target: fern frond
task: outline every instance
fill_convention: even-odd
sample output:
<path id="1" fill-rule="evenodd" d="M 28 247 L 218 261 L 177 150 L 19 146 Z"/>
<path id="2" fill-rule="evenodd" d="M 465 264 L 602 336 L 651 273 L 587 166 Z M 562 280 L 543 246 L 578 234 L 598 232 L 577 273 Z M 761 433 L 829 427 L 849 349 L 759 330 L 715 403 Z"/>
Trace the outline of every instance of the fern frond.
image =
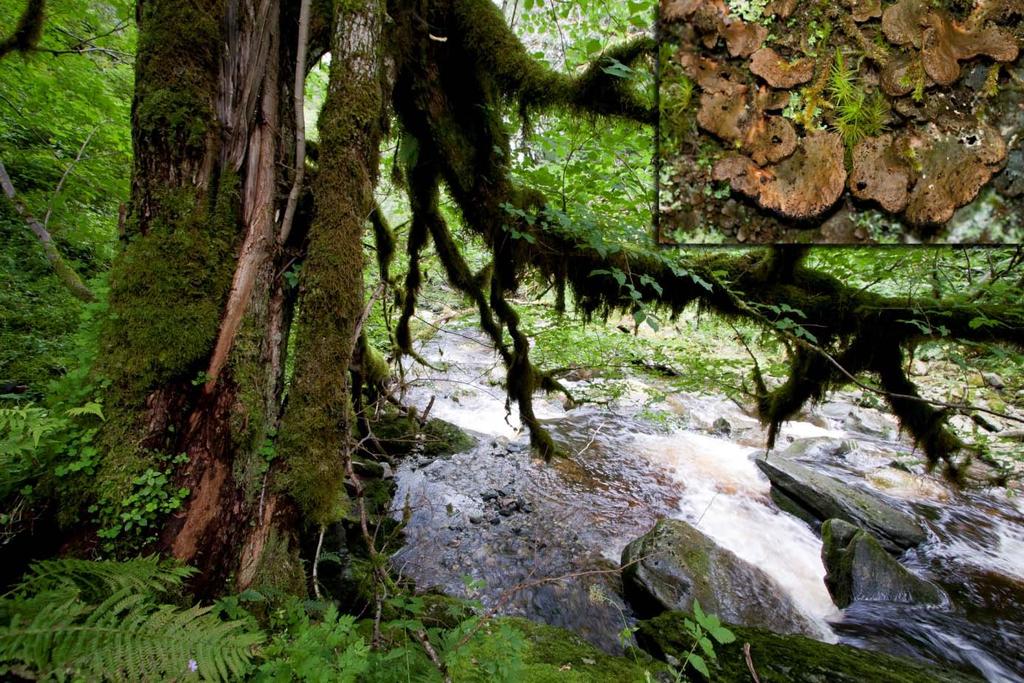
<path id="1" fill-rule="evenodd" d="M 222 620 L 207 607 L 178 608 L 168 605 L 154 605 L 148 595 L 130 587 L 120 588 L 96 606 L 83 603 L 79 595 L 65 586 L 28 598 L 17 598 L 5 602 L 33 603 L 34 613 L 29 618 L 23 609 L 6 611 L 14 614 L 9 624 L 0 627 L 0 664 L 20 664 L 42 678 L 70 676 L 90 680 L 167 680 L 185 677 L 193 668 L 203 680 L 218 681 L 240 679 L 250 670 L 254 647 L 263 641 L 263 633 L 250 631 L 244 622 Z"/>
<path id="2" fill-rule="evenodd" d="M 11 593 L 23 595 L 62 588 L 74 588 L 82 591 L 86 599 L 97 599 L 124 589 L 131 590 L 140 594 L 162 594 L 180 587 L 185 579 L 194 574 L 194 569 L 173 562 L 162 560 L 156 555 L 122 562 L 114 561 L 94 561 L 66 558 L 41 561 L 33 564 L 24 578 Z"/>

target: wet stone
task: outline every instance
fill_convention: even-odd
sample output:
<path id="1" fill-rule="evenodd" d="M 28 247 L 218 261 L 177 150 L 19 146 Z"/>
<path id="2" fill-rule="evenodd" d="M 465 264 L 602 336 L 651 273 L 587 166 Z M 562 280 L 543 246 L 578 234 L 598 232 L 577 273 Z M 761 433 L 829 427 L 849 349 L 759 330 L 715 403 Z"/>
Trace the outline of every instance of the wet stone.
<path id="1" fill-rule="evenodd" d="M 728 420 L 723 417 L 719 417 L 712 423 L 712 430 L 714 434 L 726 436 L 730 435 L 732 431 L 732 427 Z"/>
<path id="2" fill-rule="evenodd" d="M 1005 388 L 1005 384 L 1002 378 L 996 373 L 987 372 L 982 374 L 987 385 L 998 390 Z"/>

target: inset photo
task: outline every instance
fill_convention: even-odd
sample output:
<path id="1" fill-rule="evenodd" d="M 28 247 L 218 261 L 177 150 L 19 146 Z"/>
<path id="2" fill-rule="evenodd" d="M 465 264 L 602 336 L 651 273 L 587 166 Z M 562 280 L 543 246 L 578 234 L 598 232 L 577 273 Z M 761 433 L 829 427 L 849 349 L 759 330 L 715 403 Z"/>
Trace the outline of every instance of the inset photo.
<path id="1" fill-rule="evenodd" d="M 1024 6 L 1013 0 L 927 2 L 923 0 L 808 2 L 793 0 L 662 0 L 659 13 L 657 184 L 656 234 L 660 243 L 1020 243 L 1024 237 L 1024 18 Z"/>

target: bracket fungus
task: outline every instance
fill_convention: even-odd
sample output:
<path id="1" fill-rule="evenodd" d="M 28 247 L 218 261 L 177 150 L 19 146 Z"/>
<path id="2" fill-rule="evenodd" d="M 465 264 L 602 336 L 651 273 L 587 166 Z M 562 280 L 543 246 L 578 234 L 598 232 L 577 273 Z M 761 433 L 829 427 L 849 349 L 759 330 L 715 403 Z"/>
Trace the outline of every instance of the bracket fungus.
<path id="1" fill-rule="evenodd" d="M 809 81 L 814 77 L 814 60 L 807 58 L 801 58 L 792 62 L 788 61 L 770 47 L 763 47 L 751 56 L 750 71 L 763 79 L 772 87 L 788 89 Z"/>
<path id="2" fill-rule="evenodd" d="M 881 0 L 843 0 L 843 4 L 851 10 L 851 15 L 854 21 L 860 23 L 876 18 L 880 17 L 882 14 Z"/>
<path id="3" fill-rule="evenodd" d="M 727 17 L 724 21 L 724 28 L 723 33 L 729 53 L 732 57 L 745 57 L 749 56 L 758 50 L 768 35 L 768 29 L 760 24 L 748 23 L 733 17 Z"/>
<path id="4" fill-rule="evenodd" d="M 882 13 L 882 30 L 888 40 L 897 46 L 912 46 L 920 51 L 925 73 L 938 85 L 949 85 L 956 82 L 960 75 L 960 62 L 979 56 L 986 56 L 998 62 L 1011 62 L 1016 60 L 1019 51 L 1017 41 L 1010 32 L 1000 27 L 984 25 L 984 7 L 980 7 L 963 23 L 955 21 L 945 12 L 932 6 L 924 0 L 900 0 Z"/>
<path id="5" fill-rule="evenodd" d="M 955 210 L 971 201 L 999 168 L 1006 155 L 1006 144 L 995 129 L 982 125 L 965 125 L 942 130 L 932 122 L 908 138 L 908 147 L 920 172 L 910 196 L 905 215 L 914 224 L 944 223 L 951 218 Z"/>
<path id="6" fill-rule="evenodd" d="M 706 92 L 701 95 L 700 106 L 697 117 L 698 124 L 704 129 L 727 141 L 739 141 L 743 136 L 743 129 L 747 115 L 747 105 L 745 98 L 736 96 L 736 93 L 718 92 Z"/>
<path id="7" fill-rule="evenodd" d="M 748 86 L 743 83 L 742 76 L 737 70 L 730 66 L 682 49 L 677 56 L 685 74 L 695 82 L 706 92 L 723 92 L 735 95 L 745 92 Z"/>
<path id="8" fill-rule="evenodd" d="M 762 168 L 746 157 L 739 155 L 726 156 L 715 165 L 712 175 L 716 181 L 729 180 L 732 189 L 754 199 L 762 208 L 769 209 L 791 218 L 804 219 L 816 217 L 835 204 L 843 191 L 847 175 L 844 163 L 844 150 L 841 136 L 825 131 L 815 131 L 806 136 L 793 154 L 779 163 Z"/>
<path id="9" fill-rule="evenodd" d="M 661 36 L 676 49 L 671 78 L 685 73 L 695 105 L 671 110 L 674 125 L 662 128 L 660 188 L 664 190 L 659 229 L 683 233 L 701 226 L 717 226 L 730 238 L 757 236 L 754 241 L 816 239 L 799 233 L 822 227 L 827 211 L 843 200 L 851 213 L 875 207 L 898 218 L 901 225 L 920 240 L 943 240 L 939 226 L 952 218 L 957 209 L 974 201 L 989 182 L 1004 216 L 1020 212 L 1023 182 L 1006 179 L 1016 171 L 1001 174 L 1008 154 L 1018 159 L 1024 124 L 1018 105 L 1024 95 L 1022 44 L 1024 40 L 1024 0 L 965 0 L 955 3 L 926 0 L 842 0 L 831 3 L 801 3 L 796 0 L 769 0 L 741 13 L 733 0 L 662 0 Z M 727 180 L 734 194 L 728 198 L 709 184 Z M 695 130 L 703 137 L 699 145 L 691 141 Z M 737 205 L 738 193 L 751 199 Z"/>
<path id="10" fill-rule="evenodd" d="M 765 110 L 771 108 L 781 108 L 781 104 L 764 89 L 760 90 L 754 95 L 752 105 L 747 88 L 737 90 L 705 92 L 701 95 L 697 121 L 700 127 L 729 142 L 738 145 L 759 166 L 780 161 L 793 153 L 797 146 L 797 136 L 793 125 L 785 118 L 775 115 L 766 115 Z"/>
<path id="11" fill-rule="evenodd" d="M 852 158 L 852 168 L 849 180 L 850 191 L 856 198 L 875 201 L 891 214 L 900 212 L 907 206 L 912 171 L 905 157 L 899 154 L 893 146 L 893 137 L 890 133 L 877 137 L 864 139 L 854 147 Z"/>

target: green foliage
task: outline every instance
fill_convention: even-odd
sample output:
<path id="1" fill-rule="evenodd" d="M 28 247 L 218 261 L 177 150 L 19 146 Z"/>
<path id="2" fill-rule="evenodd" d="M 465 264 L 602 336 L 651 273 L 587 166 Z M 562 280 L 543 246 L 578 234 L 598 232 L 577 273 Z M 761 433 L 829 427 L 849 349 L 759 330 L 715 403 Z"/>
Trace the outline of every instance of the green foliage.
<path id="1" fill-rule="evenodd" d="M 694 619 L 684 618 L 683 624 L 685 632 L 692 638 L 693 644 L 682 661 L 683 666 L 692 668 L 707 679 L 711 678 L 707 661 L 715 662 L 717 657 L 713 643 L 726 644 L 734 642 L 736 638 L 732 631 L 723 626 L 716 615 L 706 615 L 696 598 L 693 602 L 693 615 Z M 698 648 L 703 654 L 698 653 Z"/>
<path id="2" fill-rule="evenodd" d="M 766 23 L 772 19 L 771 14 L 767 12 L 768 0 L 729 0 L 728 4 L 731 13 L 737 16 L 744 21 L 755 23 Z"/>
<path id="3" fill-rule="evenodd" d="M 34 564 L 25 580 L 0 600 L 0 673 L 31 678 L 137 680 L 160 680 L 194 678 L 217 681 L 238 679 L 250 670 L 254 647 L 263 640 L 262 634 L 251 631 L 245 622 L 222 620 L 208 607 L 181 608 L 158 602 L 159 597 L 179 588 L 191 570 L 162 563 L 153 557 L 124 563 L 57 560 Z"/>
<path id="4" fill-rule="evenodd" d="M 47 3 L 44 30 L 39 50 L 0 60 L 0 155 L 24 204 L 46 225 L 67 264 L 89 282 L 106 269 L 115 252 L 119 203 L 127 201 L 131 168 L 130 106 L 133 77 L 131 59 L 134 48 L 133 2 L 123 1 L 70 0 Z M 31 394 L 39 397 L 49 381 L 76 367 L 74 333 L 83 304 L 69 295 L 43 255 L 42 247 L 4 198 L 0 201 L 0 328 L 0 382 L 27 383 Z M 25 3 L 0 3 L 0 26 L 12 27 Z"/>
<path id="5" fill-rule="evenodd" d="M 517 150 L 512 172 L 514 181 L 542 192 L 551 199 L 545 219 L 550 224 L 579 233 L 636 241 L 648 239 L 650 228 L 650 206 L 653 200 L 653 182 L 650 164 L 653 143 L 647 131 L 635 124 L 614 120 L 587 120 L 560 110 L 531 117 L 524 127 L 525 136 Z M 610 44 L 638 31 L 649 32 L 657 4 L 649 0 L 605 4 L 591 0 L 570 3 L 539 1 L 525 4 L 525 11 L 512 23 L 517 33 L 528 45 L 537 46 L 531 56 L 552 67 L 570 74 L 597 58 Z M 632 80 L 639 91 L 654 91 L 647 68 L 640 65 L 629 67 L 613 61 L 602 67 L 604 73 Z"/>
<path id="6" fill-rule="evenodd" d="M 117 500 L 109 497 L 101 497 L 100 501 L 88 507 L 88 512 L 94 514 L 101 527 L 96 534 L 106 541 L 105 546 L 110 551 L 130 543 L 130 548 L 136 548 L 156 539 L 159 523 L 164 516 L 178 509 L 190 493 L 188 488 L 173 486 L 173 466 L 187 462 L 189 456 L 182 454 L 173 457 L 157 453 L 155 460 L 163 465 L 162 469 L 149 468 L 131 480 L 131 491 L 125 498 Z"/>
<path id="7" fill-rule="evenodd" d="M 885 130 L 889 115 L 889 104 L 885 97 L 877 90 L 869 94 L 859 82 L 857 68 L 847 65 L 842 52 L 837 49 L 830 73 L 828 89 L 834 108 L 833 125 L 842 137 L 845 145 L 850 148 L 864 138 L 878 135 Z"/>
<path id="8" fill-rule="evenodd" d="M 265 660 L 256 671 L 254 681 L 269 681 L 338 682 L 343 683 L 355 681 L 369 669 L 370 649 L 355 628 L 356 618 L 340 614 L 335 604 L 328 605 L 319 619 L 313 620 L 304 604 L 292 599 L 273 612 L 271 626 L 275 634 L 260 655 Z"/>
<path id="9" fill-rule="evenodd" d="M 164 594 L 180 588 L 184 580 L 194 574 L 194 570 L 159 558 L 155 555 L 121 562 L 113 561 L 93 561 L 70 558 L 39 561 L 33 564 L 11 594 L 23 596 L 52 590 L 74 589 L 93 599 L 122 590 L 129 590 L 140 593 Z"/>
<path id="10" fill-rule="evenodd" d="M 0 501 L 8 501 L 16 494 L 26 497 L 32 497 L 35 482 L 45 475 L 55 475 L 58 479 L 80 471 L 86 474 L 93 473 L 98 460 L 98 451 L 92 444 L 99 421 L 103 419 L 102 407 L 98 402 L 90 401 L 77 407 L 48 409 L 33 403 L 0 408 Z"/>

